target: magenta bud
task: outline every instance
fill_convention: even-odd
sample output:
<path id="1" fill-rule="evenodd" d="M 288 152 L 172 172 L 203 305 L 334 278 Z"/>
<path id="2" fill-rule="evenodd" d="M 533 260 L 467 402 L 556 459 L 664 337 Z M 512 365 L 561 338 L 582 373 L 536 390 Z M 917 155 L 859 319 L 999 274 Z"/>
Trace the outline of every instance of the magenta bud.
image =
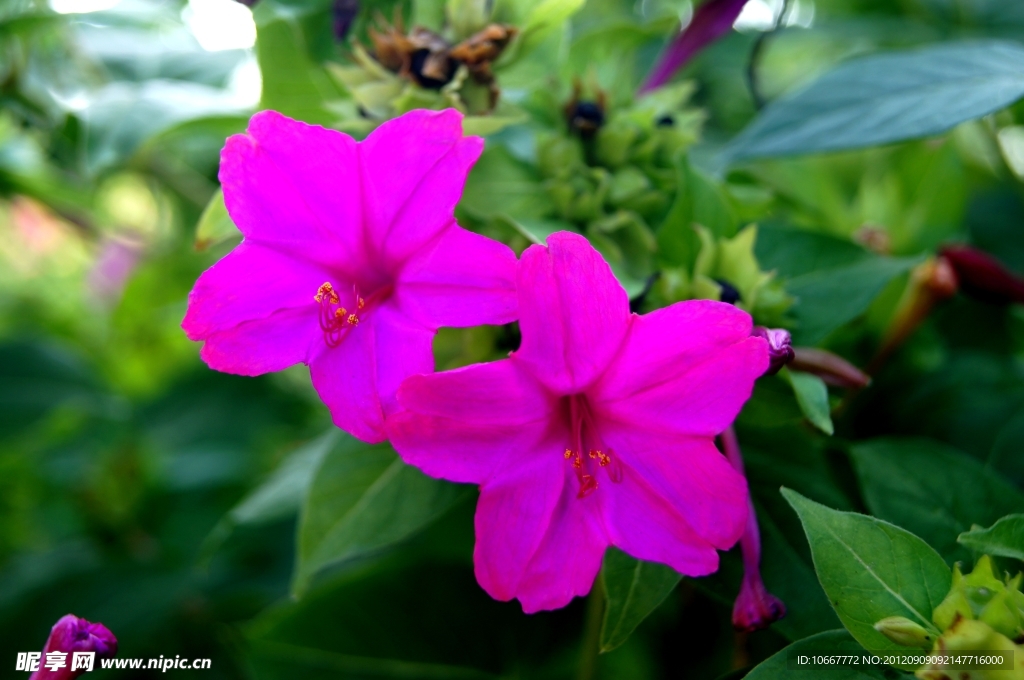
<path id="1" fill-rule="evenodd" d="M 785 616 L 786 609 L 782 601 L 767 591 L 764 585 L 760 571 L 761 542 L 756 514 L 752 501 L 748 498 L 749 512 L 745 529 L 740 541 L 744 572 L 741 588 L 734 605 L 732 617 L 733 627 L 740 631 L 751 632 L 762 629 Z M 723 452 L 730 463 L 740 474 L 744 474 L 744 467 L 741 449 L 733 426 L 730 425 L 720 436 Z"/>
<path id="2" fill-rule="evenodd" d="M 68 614 L 60 619 L 52 628 L 38 663 L 38 668 L 28 680 L 70 680 L 94 669 L 95 659 L 111 658 L 115 656 L 117 651 L 117 641 L 114 635 L 101 623 L 92 623 L 84 619 Z"/>
<path id="3" fill-rule="evenodd" d="M 782 601 L 767 591 L 762 581 L 759 571 L 746 571 L 739 594 L 735 602 L 732 615 L 732 622 L 735 629 L 747 632 L 751 632 L 765 628 L 774 622 L 784 617 L 786 613 L 786 608 Z"/>
<path id="4" fill-rule="evenodd" d="M 871 383 L 871 377 L 843 358 L 826 350 L 804 347 L 796 347 L 794 351 L 794 357 L 790 365 L 791 370 L 809 373 L 816 375 L 829 385 L 851 389 L 862 389 Z"/>
<path id="5" fill-rule="evenodd" d="M 786 329 L 771 329 L 757 325 L 752 331 L 751 336 L 763 338 L 768 343 L 770 365 L 765 375 L 773 375 L 779 372 L 783 366 L 793 361 L 795 355 L 791 343 L 791 335 Z"/>
<path id="6" fill-rule="evenodd" d="M 680 32 L 657 62 L 640 89 L 641 94 L 655 89 L 663 85 L 694 56 L 705 47 L 729 32 L 748 0 L 710 0 L 697 8 L 689 25 Z"/>
<path id="7" fill-rule="evenodd" d="M 952 245 L 943 247 L 940 251 L 940 257 L 948 262 L 956 274 L 961 290 L 978 299 L 1001 304 L 1024 303 L 1024 279 L 1010 272 L 999 260 L 982 251 L 965 245 Z"/>

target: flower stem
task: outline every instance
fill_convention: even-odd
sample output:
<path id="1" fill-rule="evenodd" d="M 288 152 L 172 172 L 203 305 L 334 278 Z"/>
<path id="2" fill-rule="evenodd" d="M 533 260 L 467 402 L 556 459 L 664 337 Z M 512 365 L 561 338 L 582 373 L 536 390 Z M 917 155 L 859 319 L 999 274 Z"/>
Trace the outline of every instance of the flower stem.
<path id="1" fill-rule="evenodd" d="M 577 676 L 577 680 L 592 680 L 596 675 L 598 656 L 600 652 L 600 636 L 603 620 L 605 601 L 605 594 L 603 576 L 599 575 L 595 581 L 587 601 L 587 608 L 584 626 L 580 660 Z"/>

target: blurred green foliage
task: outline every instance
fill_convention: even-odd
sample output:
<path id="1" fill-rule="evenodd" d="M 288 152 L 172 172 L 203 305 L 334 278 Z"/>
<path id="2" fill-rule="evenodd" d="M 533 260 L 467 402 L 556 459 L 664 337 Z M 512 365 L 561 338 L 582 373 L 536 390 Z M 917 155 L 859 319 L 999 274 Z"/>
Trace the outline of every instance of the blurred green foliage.
<path id="1" fill-rule="evenodd" d="M 716 575 L 692 580 L 610 550 L 594 603 L 526 617 L 516 604 L 490 601 L 472 574 L 474 490 L 429 479 L 400 463 L 388 446 L 367 447 L 334 430 L 302 367 L 253 379 L 208 371 L 179 327 L 196 276 L 238 242 L 216 182 L 219 150 L 259 107 L 364 136 L 384 119 L 410 108 L 462 106 L 468 130 L 488 138 L 457 212 L 462 224 L 522 249 L 563 228 L 584 233 L 605 255 L 641 312 L 693 297 L 719 298 L 733 288 L 758 323 L 791 328 L 796 344 L 828 348 L 861 367 L 874 359 L 914 268 L 946 241 L 970 242 L 1024 274 L 1024 111 L 1020 99 L 1024 12 L 1014 0 L 790 0 L 775 29 L 734 31 L 699 55 L 670 86 L 641 98 L 634 91 L 692 7 L 686 0 L 363 0 L 346 38 L 335 36 L 332 0 L 261 0 L 251 12 L 254 46 L 204 50 L 189 24 L 214 0 L 122 0 L 96 12 L 74 13 L 72 1 L 8 0 L 0 5 L 0 635 L 6 664 L 17 651 L 40 649 L 50 625 L 68 611 L 107 625 L 120 639 L 122 657 L 211 657 L 210 678 L 569 678 L 590 667 L 599 678 L 733 677 L 767 659 L 749 678 L 784 677 L 786 643 L 811 650 L 893 646 L 866 619 L 917 614 L 887 607 L 885 597 L 835 602 L 843 587 L 900 593 L 926 621 L 947 590 L 950 564 L 990 551 L 1018 569 L 1024 491 L 1024 312 L 959 295 L 937 307 L 859 393 L 845 393 L 805 373 L 763 378 L 737 422 L 762 535 L 764 581 L 787 605 L 789 616 L 750 637 L 733 635 L 728 616 L 743 572 L 737 549 L 725 554 Z M 421 87 L 373 60 L 369 29 L 399 12 L 406 27 L 424 25 L 454 44 L 493 20 L 519 32 L 492 64 L 498 100 L 463 72 L 439 90 Z M 517 347 L 518 330 L 513 327 L 440 331 L 434 346 L 439 370 L 495 358 Z M 847 550 L 871 562 L 891 544 L 916 557 L 920 575 L 895 558 L 883 584 L 847 569 L 851 558 L 826 543 L 830 531 L 845 531 Z"/>

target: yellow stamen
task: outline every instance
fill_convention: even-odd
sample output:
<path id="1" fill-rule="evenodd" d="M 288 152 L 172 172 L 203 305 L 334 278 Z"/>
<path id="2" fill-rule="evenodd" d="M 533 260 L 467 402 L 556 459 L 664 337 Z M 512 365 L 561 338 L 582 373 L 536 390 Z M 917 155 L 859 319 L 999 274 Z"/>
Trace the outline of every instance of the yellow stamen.
<path id="1" fill-rule="evenodd" d="M 359 323 L 359 319 L 356 314 L 353 313 L 348 316 L 347 321 L 349 324 L 354 326 L 358 324 Z"/>
<path id="2" fill-rule="evenodd" d="M 564 453 L 564 458 L 567 460 L 571 458 L 573 454 L 571 450 L 567 448 Z"/>

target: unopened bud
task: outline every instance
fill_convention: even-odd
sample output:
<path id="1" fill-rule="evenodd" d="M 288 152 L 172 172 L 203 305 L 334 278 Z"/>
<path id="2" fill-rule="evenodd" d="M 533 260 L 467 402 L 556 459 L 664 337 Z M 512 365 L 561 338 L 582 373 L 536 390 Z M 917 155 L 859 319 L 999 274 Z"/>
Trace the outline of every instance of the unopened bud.
<path id="1" fill-rule="evenodd" d="M 884 363 L 914 332 L 928 316 L 938 303 L 954 295 L 958 288 L 958 278 L 955 270 L 946 257 L 940 257 L 927 260 L 914 268 L 910 281 L 895 311 L 878 352 L 867 369 L 874 374 Z"/>
<path id="2" fill-rule="evenodd" d="M 870 384 L 870 377 L 858 368 L 838 355 L 823 349 L 803 347 L 795 347 L 794 352 L 794 357 L 790 365 L 791 370 L 810 373 L 819 377 L 827 384 L 848 389 L 861 389 Z"/>
<path id="3" fill-rule="evenodd" d="M 1015 275 L 1005 268 L 997 259 L 982 251 L 968 246 L 952 245 L 940 249 L 941 259 L 947 261 L 955 272 L 959 280 L 960 286 L 965 293 L 982 300 L 1001 304 L 1024 303 L 1024 279 Z"/>
<path id="4" fill-rule="evenodd" d="M 75 652 L 95 652 L 95 658 L 113 658 L 117 651 L 117 641 L 114 635 L 101 623 L 92 623 L 84 619 L 68 614 L 57 621 L 52 628 L 43 651 L 42 660 L 39 668 L 28 680 L 71 680 L 92 669 L 73 668 Z M 54 669 L 44 667 L 49 653 L 62 653 L 67 656 L 63 658 L 63 666 Z"/>
<path id="5" fill-rule="evenodd" d="M 927 631 L 924 627 L 904 617 L 896 616 L 884 618 L 873 625 L 875 630 L 884 635 L 893 642 L 903 646 L 930 649 L 934 642 L 934 636 Z"/>
<path id="6" fill-rule="evenodd" d="M 732 623 L 735 629 L 747 632 L 752 632 L 763 629 L 786 615 L 786 608 L 781 600 L 767 591 L 758 571 L 756 574 L 745 574 L 739 594 L 734 604 L 732 616 Z"/>
<path id="7" fill-rule="evenodd" d="M 784 329 L 771 329 L 757 325 L 752 331 L 752 336 L 763 338 L 768 343 L 769 353 L 769 367 L 765 375 L 773 375 L 779 372 L 783 366 L 793 361 L 795 354 L 792 346 L 790 333 Z"/>

